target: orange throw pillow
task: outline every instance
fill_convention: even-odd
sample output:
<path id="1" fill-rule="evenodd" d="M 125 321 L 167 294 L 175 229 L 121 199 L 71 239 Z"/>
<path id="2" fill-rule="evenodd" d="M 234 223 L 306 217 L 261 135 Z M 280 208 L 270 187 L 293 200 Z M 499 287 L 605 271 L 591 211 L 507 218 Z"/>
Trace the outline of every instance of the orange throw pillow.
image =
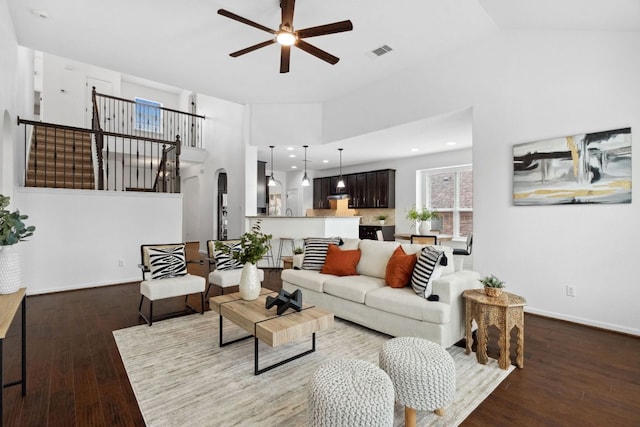
<path id="1" fill-rule="evenodd" d="M 414 268 L 418 259 L 415 254 L 407 255 L 400 245 L 394 252 L 390 258 L 386 267 L 385 281 L 391 288 L 402 288 L 407 286 L 410 282 Z"/>
<path id="2" fill-rule="evenodd" d="M 342 276 L 357 275 L 356 268 L 361 256 L 361 252 L 359 249 L 353 250 L 346 250 L 344 251 L 338 248 L 338 246 L 334 244 L 330 244 L 328 247 L 326 259 L 321 272 L 325 274 L 332 274 L 338 276 Z"/>

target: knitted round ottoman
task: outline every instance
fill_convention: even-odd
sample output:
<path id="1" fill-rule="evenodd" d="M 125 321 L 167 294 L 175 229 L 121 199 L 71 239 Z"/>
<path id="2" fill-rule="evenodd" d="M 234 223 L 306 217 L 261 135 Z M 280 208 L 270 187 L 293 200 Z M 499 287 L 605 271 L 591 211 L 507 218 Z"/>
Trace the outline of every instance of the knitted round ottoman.
<path id="1" fill-rule="evenodd" d="M 456 373 L 454 361 L 450 354 L 441 346 L 425 339 L 410 337 L 399 337 L 388 340 L 384 345 L 379 355 L 379 366 L 388 374 L 394 384 L 396 400 L 405 406 L 405 426 L 415 426 L 416 418 L 416 410 L 434 411 L 439 416 L 444 415 L 444 407 L 453 400 L 456 388 Z"/>
<path id="2" fill-rule="evenodd" d="M 311 379 L 309 393 L 308 411 L 309 425 L 315 427 L 393 426 L 394 416 L 394 388 L 387 374 L 372 363 L 353 359 L 338 359 L 329 361 L 317 368 Z"/>

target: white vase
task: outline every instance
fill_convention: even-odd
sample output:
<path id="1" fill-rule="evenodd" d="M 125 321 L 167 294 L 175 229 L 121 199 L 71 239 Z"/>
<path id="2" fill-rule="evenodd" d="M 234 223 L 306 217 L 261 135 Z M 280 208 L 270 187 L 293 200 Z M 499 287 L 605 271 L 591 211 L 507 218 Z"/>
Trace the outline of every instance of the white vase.
<path id="1" fill-rule="evenodd" d="M 13 245 L 7 246 L 0 246 L 0 294 L 8 294 L 13 293 L 19 290 L 21 286 L 21 266 L 19 254 Z"/>
<path id="2" fill-rule="evenodd" d="M 252 300 L 257 299 L 260 294 L 261 284 L 259 279 L 256 265 L 250 262 L 246 262 L 243 267 L 240 280 L 239 291 L 241 298 L 245 300 Z"/>
<path id="3" fill-rule="evenodd" d="M 421 221 L 419 225 L 419 233 L 422 235 L 426 235 L 430 234 L 430 222 L 428 221 Z"/>

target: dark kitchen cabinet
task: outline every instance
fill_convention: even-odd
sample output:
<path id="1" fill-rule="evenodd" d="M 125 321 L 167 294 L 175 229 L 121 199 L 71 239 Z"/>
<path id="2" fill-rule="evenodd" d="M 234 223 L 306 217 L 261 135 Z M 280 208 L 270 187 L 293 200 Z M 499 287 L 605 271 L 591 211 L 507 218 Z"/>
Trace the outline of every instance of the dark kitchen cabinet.
<path id="1" fill-rule="evenodd" d="M 319 178 L 314 179 L 313 205 L 315 209 L 325 209 L 330 207 L 327 201 L 327 196 L 333 194 L 349 194 L 349 208 L 395 208 L 395 170 L 390 169 L 375 171 L 342 175 L 345 182 L 345 188 L 337 189 L 338 176 Z"/>
<path id="2" fill-rule="evenodd" d="M 327 198 L 330 194 L 333 194 L 331 190 L 331 177 L 325 177 L 321 178 L 315 178 L 313 181 L 313 209 L 327 209 L 330 207 Z"/>
<path id="3" fill-rule="evenodd" d="M 359 238 L 362 239 L 377 240 L 377 231 L 381 230 L 385 241 L 395 241 L 395 226 L 368 225 L 359 225 Z"/>

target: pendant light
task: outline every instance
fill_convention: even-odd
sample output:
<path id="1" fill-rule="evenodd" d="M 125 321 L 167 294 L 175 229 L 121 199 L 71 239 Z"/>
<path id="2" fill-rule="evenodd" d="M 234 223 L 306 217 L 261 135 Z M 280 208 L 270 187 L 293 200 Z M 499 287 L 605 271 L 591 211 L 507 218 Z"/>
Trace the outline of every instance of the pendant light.
<path id="1" fill-rule="evenodd" d="M 302 186 L 305 187 L 310 186 L 310 182 L 308 177 L 307 174 L 307 151 L 308 145 L 303 145 L 305 153 L 304 162 L 304 174 L 302 180 Z"/>
<path id="2" fill-rule="evenodd" d="M 343 148 L 339 148 L 340 158 L 340 170 L 339 177 L 337 185 L 337 189 L 341 189 L 345 187 L 345 185 L 342 174 L 342 154 Z"/>
<path id="3" fill-rule="evenodd" d="M 274 146 L 272 145 L 270 146 L 269 146 L 271 150 L 271 174 L 268 182 L 268 186 L 271 187 L 276 186 L 276 184 L 273 173 L 273 152 Z"/>

